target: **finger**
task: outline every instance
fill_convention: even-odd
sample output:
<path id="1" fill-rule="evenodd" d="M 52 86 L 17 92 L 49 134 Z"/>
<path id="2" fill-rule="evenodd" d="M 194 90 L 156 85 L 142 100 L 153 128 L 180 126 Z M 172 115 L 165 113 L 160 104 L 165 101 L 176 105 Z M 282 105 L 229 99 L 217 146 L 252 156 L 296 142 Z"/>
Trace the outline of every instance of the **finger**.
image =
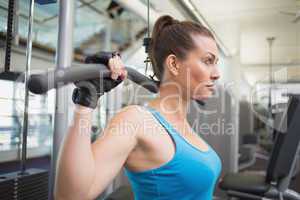
<path id="1" fill-rule="evenodd" d="M 122 61 L 120 61 L 120 65 L 122 66 L 121 71 L 121 75 L 120 76 L 122 80 L 126 79 L 128 74 L 128 73 Z"/>
<path id="2" fill-rule="evenodd" d="M 111 78 L 115 80 L 117 79 L 119 75 L 118 72 L 117 66 L 116 59 L 112 58 L 111 61 L 112 65 L 111 66 Z"/>
<path id="3" fill-rule="evenodd" d="M 119 76 L 124 72 L 122 72 L 124 68 L 124 67 L 123 63 L 120 57 L 118 55 L 117 57 L 116 55 L 115 60 L 116 74 L 117 72 Z"/>
<path id="4" fill-rule="evenodd" d="M 119 76 L 123 77 L 123 79 L 127 77 L 127 74 L 125 73 L 126 71 L 124 64 L 120 57 L 118 56 L 116 63 L 117 61 L 117 65 L 119 70 L 118 73 L 119 71 Z"/>
<path id="5" fill-rule="evenodd" d="M 127 70 L 124 69 L 121 75 L 121 79 L 124 80 L 127 78 L 128 74 Z"/>
<path id="6" fill-rule="evenodd" d="M 115 61 L 112 57 L 110 60 L 109 58 L 109 62 L 108 66 L 109 64 L 109 69 L 111 72 L 111 79 L 116 80 L 118 78 L 118 74 L 114 71 L 116 71 L 115 66 Z"/>
<path id="7" fill-rule="evenodd" d="M 108 67 L 112 72 L 112 70 L 114 66 L 113 62 L 114 62 L 113 58 L 110 58 L 108 63 Z"/>

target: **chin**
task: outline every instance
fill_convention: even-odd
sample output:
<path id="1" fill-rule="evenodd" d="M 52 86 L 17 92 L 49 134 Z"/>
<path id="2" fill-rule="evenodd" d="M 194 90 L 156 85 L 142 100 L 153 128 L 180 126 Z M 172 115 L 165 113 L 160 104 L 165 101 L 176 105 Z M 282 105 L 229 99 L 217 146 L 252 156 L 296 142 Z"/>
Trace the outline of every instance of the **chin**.
<path id="1" fill-rule="evenodd" d="M 209 92 L 202 94 L 197 94 L 191 97 L 193 98 L 190 99 L 197 100 L 203 101 L 208 99 L 212 97 L 214 93 L 210 91 Z"/>
<path id="2" fill-rule="evenodd" d="M 191 99 L 193 100 L 204 101 L 210 98 L 212 95 L 206 94 L 208 95 L 201 95 L 193 96 Z"/>

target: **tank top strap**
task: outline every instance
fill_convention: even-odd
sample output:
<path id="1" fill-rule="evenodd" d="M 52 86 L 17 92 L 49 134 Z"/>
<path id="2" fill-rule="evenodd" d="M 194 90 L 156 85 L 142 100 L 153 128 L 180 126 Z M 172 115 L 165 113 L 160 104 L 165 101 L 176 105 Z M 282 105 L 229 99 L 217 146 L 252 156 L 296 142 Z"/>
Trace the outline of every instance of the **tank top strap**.
<path id="1" fill-rule="evenodd" d="M 167 133 L 171 138 L 172 139 L 175 146 L 175 154 L 173 159 L 171 160 L 175 160 L 178 159 L 181 155 L 183 151 L 182 146 L 183 142 L 177 132 L 171 124 L 167 121 L 166 120 L 157 110 L 148 106 L 144 106 L 156 119 L 163 127 L 166 131 Z"/>
<path id="2" fill-rule="evenodd" d="M 169 134 L 173 135 L 177 135 L 177 132 L 176 131 L 170 123 L 166 121 L 164 117 L 156 110 L 155 109 L 148 106 L 144 106 L 147 110 L 151 112 L 152 114 L 158 121 L 166 130 Z"/>

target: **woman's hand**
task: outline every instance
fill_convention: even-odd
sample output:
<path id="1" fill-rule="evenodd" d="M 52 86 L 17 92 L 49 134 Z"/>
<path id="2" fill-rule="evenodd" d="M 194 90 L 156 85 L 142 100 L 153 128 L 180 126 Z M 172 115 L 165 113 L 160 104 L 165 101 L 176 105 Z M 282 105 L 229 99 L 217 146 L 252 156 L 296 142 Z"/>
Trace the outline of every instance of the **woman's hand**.
<path id="1" fill-rule="evenodd" d="M 116 80 L 119 76 L 121 80 L 123 80 L 127 78 L 127 72 L 121 59 L 119 55 L 115 55 L 114 57 L 110 58 L 108 63 L 108 67 L 111 71 L 111 78 L 114 80 Z"/>
<path id="2" fill-rule="evenodd" d="M 122 82 L 127 76 L 127 72 L 121 59 L 119 55 L 108 52 L 101 52 L 96 55 L 90 56 L 86 59 L 86 63 L 94 63 L 105 64 L 111 72 L 111 77 L 104 78 L 102 79 L 98 78 L 81 81 L 74 83 L 78 87 L 74 89 L 72 97 L 73 102 L 76 104 L 92 108 L 96 108 L 98 100 L 105 92 L 108 92 L 114 88 Z"/>

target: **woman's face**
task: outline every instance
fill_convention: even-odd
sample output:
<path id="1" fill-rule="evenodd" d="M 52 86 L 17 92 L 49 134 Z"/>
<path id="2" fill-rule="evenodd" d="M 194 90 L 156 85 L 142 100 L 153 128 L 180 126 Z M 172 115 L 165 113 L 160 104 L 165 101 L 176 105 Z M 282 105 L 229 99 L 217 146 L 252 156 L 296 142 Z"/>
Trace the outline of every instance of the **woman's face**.
<path id="1" fill-rule="evenodd" d="M 195 44 L 196 48 L 188 53 L 186 56 L 186 58 L 177 62 L 178 68 L 178 74 L 175 78 L 177 83 L 179 83 L 184 93 L 184 97 L 188 99 L 204 100 L 211 96 L 216 89 L 214 81 L 220 78 L 219 71 L 217 67 L 218 57 L 218 49 L 215 41 L 211 38 L 205 36 L 199 35 L 194 35 L 193 37 Z"/>

